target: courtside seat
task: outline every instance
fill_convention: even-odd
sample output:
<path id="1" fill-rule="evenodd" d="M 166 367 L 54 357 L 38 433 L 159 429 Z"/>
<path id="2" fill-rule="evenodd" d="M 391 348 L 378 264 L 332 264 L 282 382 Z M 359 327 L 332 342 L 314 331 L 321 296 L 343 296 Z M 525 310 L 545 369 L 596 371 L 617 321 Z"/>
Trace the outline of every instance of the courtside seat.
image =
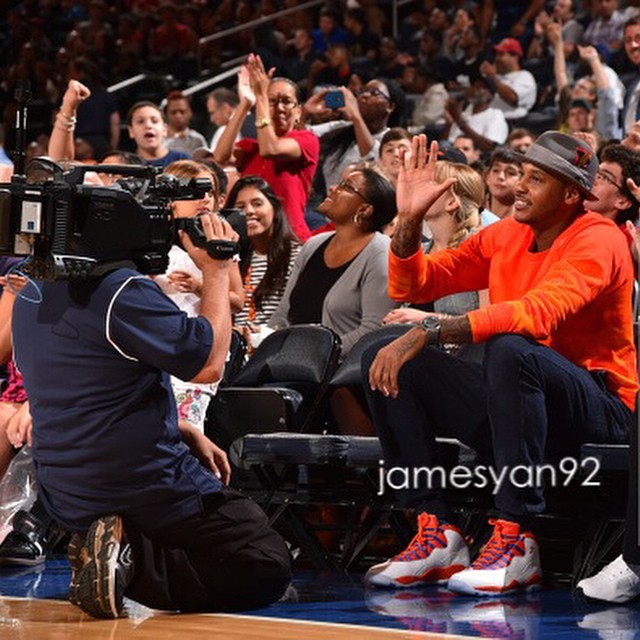
<path id="1" fill-rule="evenodd" d="M 412 328 L 413 325 L 407 324 L 391 324 L 372 331 L 362 336 L 354 346 L 340 365 L 331 380 L 330 384 L 332 387 L 351 386 L 356 386 L 361 384 L 361 363 L 363 355 L 368 348 L 386 338 L 396 338 L 402 335 Z"/>
<path id="2" fill-rule="evenodd" d="M 248 433 L 266 433 L 274 431 L 305 431 L 313 429 L 321 420 L 329 382 L 337 366 L 340 350 L 340 339 L 332 330 L 321 325 L 298 325 L 281 329 L 269 335 L 258 347 L 251 358 L 230 379 L 227 387 L 221 388 L 209 407 L 206 434 L 227 450 L 233 441 Z"/>

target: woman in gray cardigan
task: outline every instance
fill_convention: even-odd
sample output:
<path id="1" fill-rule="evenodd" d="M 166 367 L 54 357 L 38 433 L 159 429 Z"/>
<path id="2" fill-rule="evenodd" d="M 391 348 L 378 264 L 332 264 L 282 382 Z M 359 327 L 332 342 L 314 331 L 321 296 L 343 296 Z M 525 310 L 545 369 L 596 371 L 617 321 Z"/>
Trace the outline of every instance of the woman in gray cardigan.
<path id="1" fill-rule="evenodd" d="M 386 179 L 372 169 L 353 170 L 340 184 L 331 188 L 327 197 L 319 207 L 319 211 L 328 217 L 335 226 L 335 232 L 323 233 L 307 241 L 297 259 L 281 302 L 269 322 L 270 328 L 281 328 L 292 324 L 321 323 L 331 328 L 341 337 L 343 357 L 349 351 L 362 335 L 380 326 L 383 317 L 398 305 L 388 297 L 388 258 L 389 238 L 378 232 L 396 216 L 395 191 Z"/>

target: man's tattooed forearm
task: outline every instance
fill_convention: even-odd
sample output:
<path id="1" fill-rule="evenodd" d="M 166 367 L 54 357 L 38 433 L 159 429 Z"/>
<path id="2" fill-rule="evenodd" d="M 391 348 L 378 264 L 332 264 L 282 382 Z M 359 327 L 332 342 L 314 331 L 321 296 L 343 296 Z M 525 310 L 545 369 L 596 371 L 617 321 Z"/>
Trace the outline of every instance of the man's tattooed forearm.
<path id="1" fill-rule="evenodd" d="M 401 258 L 406 258 L 412 255 L 419 249 L 421 236 L 420 230 L 421 226 L 419 222 L 417 225 L 414 221 L 406 221 L 400 220 L 394 232 L 391 245 L 391 249 L 395 255 Z"/>

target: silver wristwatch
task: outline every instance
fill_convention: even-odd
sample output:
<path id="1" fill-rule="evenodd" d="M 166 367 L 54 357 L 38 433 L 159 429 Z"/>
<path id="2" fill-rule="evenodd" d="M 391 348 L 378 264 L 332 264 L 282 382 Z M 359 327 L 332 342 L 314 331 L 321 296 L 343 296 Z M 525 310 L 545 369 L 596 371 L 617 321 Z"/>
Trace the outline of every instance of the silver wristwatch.
<path id="1" fill-rule="evenodd" d="M 441 321 L 439 317 L 434 315 L 428 315 L 421 321 L 419 325 L 427 334 L 427 345 L 435 345 L 439 343 L 441 328 Z"/>

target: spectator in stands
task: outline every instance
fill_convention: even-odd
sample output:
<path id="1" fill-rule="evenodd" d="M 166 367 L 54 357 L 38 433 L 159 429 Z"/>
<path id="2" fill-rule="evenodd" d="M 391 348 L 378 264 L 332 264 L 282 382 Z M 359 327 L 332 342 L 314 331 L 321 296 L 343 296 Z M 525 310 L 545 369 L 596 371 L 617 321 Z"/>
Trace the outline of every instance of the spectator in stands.
<path id="1" fill-rule="evenodd" d="M 512 130 L 507 139 L 507 146 L 513 151 L 524 154 L 533 143 L 535 137 L 532 132 L 525 128 L 517 128 Z"/>
<path id="2" fill-rule="evenodd" d="M 404 95 L 397 85 L 391 81 L 384 81 L 376 79 L 370 81 L 360 90 L 356 96 L 344 87 L 340 89 L 345 98 L 345 107 L 334 111 L 326 107 L 323 99 L 328 90 L 322 89 L 308 99 L 304 106 L 304 113 L 309 117 L 334 117 L 332 121 L 317 125 L 312 125 L 311 129 L 320 137 L 322 177 L 325 181 L 322 190 L 316 181 L 318 193 L 324 193 L 327 187 L 338 183 L 346 166 L 377 158 L 381 139 L 386 132 L 392 114 L 397 117 L 396 108 L 402 102 Z M 339 116 L 344 117 L 347 122 L 334 119 Z"/>
<path id="3" fill-rule="evenodd" d="M 531 23 L 544 6 L 544 0 L 531 0 L 527 4 L 521 3 L 514 3 L 510 0 L 493 0 L 489 2 L 483 2 L 480 6 L 480 23 L 483 43 L 490 39 L 495 42 L 507 37 L 516 38 L 522 38 L 530 27 Z"/>
<path id="4" fill-rule="evenodd" d="M 468 4 L 460 7 L 455 12 L 452 24 L 445 30 L 443 40 L 443 54 L 450 59 L 454 61 L 460 60 L 464 55 L 464 51 L 460 45 L 460 41 L 467 29 L 477 27 L 476 16 L 473 5 Z"/>
<path id="5" fill-rule="evenodd" d="M 553 91 L 553 75 L 555 50 L 553 45 L 547 37 L 547 26 L 553 22 L 561 32 L 564 59 L 572 68 L 576 66 L 577 54 L 577 45 L 582 42 L 583 32 L 583 27 L 575 18 L 575 0 L 557 0 L 550 16 L 545 10 L 538 14 L 534 23 L 534 32 L 527 53 L 527 68 L 534 74 L 538 84 L 539 101 L 543 104 Z"/>
<path id="6" fill-rule="evenodd" d="M 130 13 L 125 13 L 118 16 L 118 29 L 116 45 L 118 59 L 123 56 L 132 56 L 140 61 L 140 59 L 143 55 L 144 51 L 143 46 L 143 37 L 142 33 L 138 27 L 138 20 L 134 14 Z"/>
<path id="7" fill-rule="evenodd" d="M 302 30 L 310 36 L 313 25 L 312 11 L 298 11 L 285 16 L 281 16 L 276 22 L 276 29 L 284 34 L 285 38 L 288 40 L 295 37 L 295 31 Z M 296 7 L 300 4 L 301 0 L 283 0 L 282 4 L 284 9 Z M 287 77 L 291 77 L 287 73 Z"/>
<path id="8" fill-rule="evenodd" d="M 411 150 L 411 141 L 412 137 L 408 131 L 400 127 L 395 127 L 388 130 L 381 139 L 380 146 L 379 158 L 376 165 L 395 188 L 401 165 L 405 154 Z"/>
<path id="9" fill-rule="evenodd" d="M 388 180 L 374 170 L 364 169 L 351 173 L 337 185 L 332 187 L 327 197 L 319 207 L 319 211 L 328 217 L 335 226 L 335 231 L 316 235 L 306 243 L 296 261 L 282 300 L 268 325 L 274 328 L 305 323 L 321 323 L 331 328 L 341 337 L 343 356 L 350 350 L 362 335 L 380 326 L 382 319 L 395 305 L 388 297 L 386 291 L 389 238 L 379 231 L 395 217 L 395 192 Z"/>
<path id="10" fill-rule="evenodd" d="M 480 164 L 481 153 L 480 149 L 476 148 L 473 139 L 461 133 L 453 142 L 454 148 L 463 153 L 466 159 L 467 164 L 471 166 L 476 166 Z"/>
<path id="11" fill-rule="evenodd" d="M 394 79 L 402 78 L 405 70 L 405 64 L 401 62 L 401 58 L 396 41 L 392 38 L 388 37 L 383 37 L 380 42 L 379 57 L 376 74 L 379 77 Z"/>
<path id="12" fill-rule="evenodd" d="M 594 108 L 598 105 L 595 114 L 595 128 L 605 139 L 619 137 L 620 133 L 619 123 L 619 110 L 623 107 L 624 87 L 614 70 L 603 63 L 596 49 L 590 46 L 586 47 L 578 46 L 579 58 L 587 64 L 593 75 L 580 78 L 572 87 L 569 83 L 566 61 L 564 55 L 561 31 L 558 24 L 550 23 L 546 28 L 547 35 L 555 50 L 554 69 L 557 90 L 559 94 L 560 118 L 560 129 L 567 128 L 565 123 L 568 118 L 570 105 L 572 100 L 586 99 Z"/>
<path id="13" fill-rule="evenodd" d="M 580 59 L 589 65 L 597 92 L 597 110 L 594 125 L 600 136 L 606 140 L 621 137 L 621 129 L 619 125 L 619 117 L 623 104 L 625 89 L 620 79 L 614 70 L 603 62 L 600 53 L 596 48 L 588 46 L 586 47 L 578 46 Z"/>
<path id="14" fill-rule="evenodd" d="M 152 166 L 164 167 L 177 160 L 189 158 L 188 154 L 175 150 L 169 150 L 166 145 L 167 127 L 164 121 L 161 109 L 154 103 L 147 101 L 142 101 L 133 105 L 129 111 L 127 117 L 129 136 L 136 142 L 136 154 Z"/>
<path id="15" fill-rule="evenodd" d="M 301 114 L 296 84 L 285 78 L 272 78 L 265 70 L 259 57 L 250 54 L 246 64 L 239 73 L 238 92 L 240 101 L 214 151 L 214 160 L 222 165 L 235 164 L 243 175 L 253 174 L 262 176 L 282 200 L 290 224 L 298 239 L 303 242 L 311 235 L 304 219 L 304 211 L 310 185 L 318 163 L 319 141 L 313 132 L 298 128 Z M 245 118 L 255 103 L 257 139 L 245 138 L 233 144 Z"/>
<path id="16" fill-rule="evenodd" d="M 435 71 L 431 72 L 420 67 L 407 66 L 403 79 L 403 86 L 408 93 L 419 96 L 410 119 L 412 132 L 419 133 L 427 129 L 439 129 L 445 125 L 445 109 L 449 96 L 442 77 Z"/>
<path id="17" fill-rule="evenodd" d="M 251 248 L 248 256 L 243 256 L 241 271 L 244 285 L 245 301 L 243 308 L 234 315 L 234 324 L 242 328 L 249 344 L 256 346 L 256 337 L 260 335 L 260 327 L 268 323 L 282 298 L 296 258 L 300 250 L 300 245 L 290 228 L 280 200 L 266 181 L 257 176 L 246 176 L 238 180 L 229 194 L 228 206 L 242 210 L 247 219 L 247 232 Z"/>
<path id="18" fill-rule="evenodd" d="M 495 217 L 502 218 L 512 216 L 515 210 L 516 186 L 522 175 L 522 169 L 520 157 L 504 146 L 495 150 L 491 155 L 485 175 L 485 180 L 487 187 L 487 200 L 483 216 L 483 226 L 495 220 Z M 494 216 L 493 220 L 485 218 L 487 216 Z"/>
<path id="19" fill-rule="evenodd" d="M 373 348 L 363 356 L 364 382 L 370 390 L 368 398 L 388 466 L 406 468 L 411 476 L 417 468 L 433 468 L 435 461 L 435 435 L 455 437 L 491 459 L 497 473 L 542 465 L 547 447 L 556 455 L 577 455 L 582 441 L 625 443 L 634 427 L 638 372 L 630 312 L 634 274 L 624 238 L 610 221 L 583 211 L 599 164 L 594 154 L 581 141 L 556 131 L 540 136 L 524 157 L 522 177 L 516 187 L 516 214 L 484 229 L 457 248 L 426 257 L 419 246 L 422 216 L 453 182 L 433 179 L 438 144 L 432 142 L 428 162 L 426 138 L 418 139 L 398 182 L 399 221 L 389 260 L 390 295 L 401 301 L 425 302 L 456 291 L 489 288 L 490 306 L 453 317 L 431 317 L 382 349 Z M 505 482 L 494 491 L 498 517 L 491 521 L 494 533 L 470 567 L 468 548 L 439 487 L 408 484 L 397 492 L 404 506 L 416 507 L 419 532 L 404 552 L 367 571 L 368 584 L 403 587 L 448 579 L 449 590 L 472 595 L 493 595 L 534 588 L 542 582 L 537 542 L 530 529 L 533 517 L 544 510 L 543 488 L 536 483 Z M 453 360 L 433 345 L 488 341 L 482 366 Z M 603 313 L 612 320 L 602 323 Z"/>
<path id="20" fill-rule="evenodd" d="M 367 20 L 365 10 L 359 8 L 349 8 L 345 13 L 344 24 L 349 36 L 348 46 L 350 55 L 352 60 L 358 62 L 365 60 L 370 61 L 376 61 L 379 54 L 380 38 L 374 33 L 370 31 Z"/>
<path id="21" fill-rule="evenodd" d="M 151 32 L 148 44 L 149 57 L 158 63 L 163 68 L 167 68 L 165 64 L 184 57 L 195 56 L 197 45 L 197 35 L 188 27 L 178 21 L 178 14 L 176 6 L 170 2 L 162 2 L 158 8 L 158 13 L 161 23 Z"/>
<path id="22" fill-rule="evenodd" d="M 493 47 L 496 55 L 494 64 L 484 60 L 480 67 L 481 74 L 495 85 L 496 92 L 490 106 L 502 110 L 507 120 L 511 121 L 523 118 L 535 104 L 537 92 L 537 86 L 534 78 L 530 72 L 522 69 L 519 63 L 523 55 L 521 44 L 515 38 L 506 38 Z"/>
<path id="23" fill-rule="evenodd" d="M 348 45 L 349 41 L 349 36 L 347 32 L 339 23 L 339 16 L 337 12 L 330 8 L 325 7 L 321 11 L 319 17 L 318 27 L 312 31 L 312 35 L 315 51 L 321 54 L 326 52 L 331 44 L 339 44 Z"/>
<path id="24" fill-rule="evenodd" d="M 152 277 L 163 292 L 189 317 L 196 317 L 201 314 L 201 301 L 203 293 L 203 273 L 193 261 L 182 244 L 178 242 L 172 246 L 169 252 L 169 262 L 165 274 Z M 220 192 L 216 174 L 206 165 L 189 160 L 180 160 L 172 163 L 164 168 L 164 173 L 174 176 L 185 182 L 192 179 L 208 179 L 211 183 L 211 189 L 201 200 L 177 200 L 171 203 L 174 219 L 192 218 L 206 214 L 214 213 L 217 209 Z M 196 384 L 180 380 L 172 375 L 171 381 L 180 420 L 185 420 L 203 434 L 206 413 L 211 397 L 217 391 L 218 381 L 205 384 Z M 238 264 L 234 263 L 229 268 L 229 294 L 230 308 L 232 313 L 241 309 L 244 303 L 244 295 Z M 229 474 L 230 470 L 224 454 L 217 469 L 218 477 Z"/>
<path id="25" fill-rule="evenodd" d="M 595 0 L 595 17 L 586 28 L 584 35 L 584 41 L 592 46 L 601 45 L 605 45 L 609 51 L 614 52 L 621 48 L 623 43 L 621 37 L 625 20 L 624 14 L 618 10 L 619 4 L 618 0 Z"/>
<path id="26" fill-rule="evenodd" d="M 367 23 L 371 32 L 380 37 L 386 32 L 388 31 L 388 18 L 385 12 L 378 4 L 377 0 L 358 0 L 358 4 L 365 12 Z"/>
<path id="27" fill-rule="evenodd" d="M 165 275 L 154 278 L 164 292 L 184 311 L 192 318 L 200 314 L 203 278 L 201 273 L 182 246 L 174 244 L 169 253 L 169 264 Z M 206 165 L 189 159 L 175 161 L 166 166 L 163 172 L 176 177 L 185 182 L 194 178 L 211 180 L 211 188 L 201 200 L 177 200 L 172 203 L 173 218 L 192 218 L 217 211 L 220 191 L 217 177 L 214 171 Z M 243 289 L 237 265 L 232 265 L 229 276 L 230 282 L 230 307 L 233 312 L 240 310 L 244 303 Z"/>
<path id="28" fill-rule="evenodd" d="M 352 73 L 350 63 L 348 50 L 345 44 L 339 43 L 332 43 L 329 46 L 323 60 L 319 59 L 315 60 L 311 65 L 309 77 L 307 81 L 307 87 L 310 92 L 316 86 L 347 86 L 350 80 Z"/>
<path id="29" fill-rule="evenodd" d="M 454 86 L 468 87 L 472 82 L 481 77 L 480 67 L 485 58 L 483 51 L 481 34 L 478 26 L 474 24 L 466 27 L 461 34 L 457 45 L 461 52 L 461 55 L 453 67 L 450 79 Z"/>
<path id="30" fill-rule="evenodd" d="M 593 192 L 597 199 L 589 203 L 589 210 L 600 214 L 614 222 L 627 237 L 631 246 L 632 239 L 627 228 L 627 221 L 635 223 L 638 218 L 638 203 L 627 183 L 629 179 L 640 184 L 640 158 L 637 153 L 619 144 L 608 144 L 602 150 L 600 156 L 600 164 L 593 187 Z"/>
<path id="31" fill-rule="evenodd" d="M 309 89 L 307 84 L 311 69 L 312 64 L 319 58 L 313 47 L 313 42 L 310 31 L 303 29 L 296 29 L 294 34 L 292 46 L 293 50 L 285 58 L 283 63 L 284 67 L 284 76 L 292 80 L 298 84 L 301 95 L 306 96 Z"/>
<path id="32" fill-rule="evenodd" d="M 444 131 L 445 137 L 448 129 L 448 139 L 452 142 L 461 135 L 472 139 L 476 148 L 485 153 L 496 145 L 504 144 L 507 138 L 509 128 L 503 111 L 494 107 L 490 107 L 494 97 L 491 88 L 491 84 L 485 79 L 478 77 L 465 92 L 467 107 L 463 110 L 462 105 L 458 100 L 450 99 L 447 104 L 445 111 L 445 118 L 448 125 Z"/>
<path id="33" fill-rule="evenodd" d="M 534 24 L 534 33 L 530 43 L 527 55 L 528 60 L 539 59 L 549 63 L 554 55 L 553 47 L 546 37 L 546 28 L 551 21 L 560 25 L 561 29 L 565 59 L 570 61 L 577 51 L 576 46 L 582 43 L 584 30 L 582 26 L 576 19 L 575 0 L 557 0 L 554 5 L 550 16 L 546 11 L 540 12 L 536 17 Z"/>
<path id="34" fill-rule="evenodd" d="M 214 90 L 207 95 L 206 106 L 211 124 L 215 127 L 214 133 L 209 146 L 211 150 L 214 150 L 225 128 L 239 103 L 239 99 L 237 93 L 224 87 L 221 87 Z M 236 138 L 236 143 L 243 135 L 240 131 Z"/>
<path id="35" fill-rule="evenodd" d="M 430 29 L 424 29 L 421 34 L 418 43 L 418 49 L 414 57 L 415 64 L 420 67 L 431 70 L 438 70 L 439 75 L 444 78 L 449 79 L 454 77 L 454 64 L 447 58 L 442 55 L 442 32 Z"/>
<path id="36" fill-rule="evenodd" d="M 628 85 L 622 117 L 623 133 L 628 134 L 631 130 L 636 122 L 640 121 L 640 15 L 628 20 L 624 26 L 624 46 L 626 55 L 630 62 L 638 69 L 638 73 L 631 83 Z"/>
<path id="37" fill-rule="evenodd" d="M 197 148 L 206 147 L 206 140 L 200 133 L 190 128 L 189 127 L 193 114 L 188 97 L 179 91 L 173 91 L 167 96 L 165 110 L 167 122 L 168 133 L 166 141 L 166 145 L 168 149 L 181 151 L 185 153 L 190 157 Z"/>
<path id="38" fill-rule="evenodd" d="M 622 145 L 636 152 L 636 153 L 640 153 L 640 121 L 634 124 L 626 134 L 621 141 Z"/>
<path id="39" fill-rule="evenodd" d="M 570 101 L 569 110 L 566 127 L 561 129 L 566 132 L 572 134 L 579 132 L 587 132 L 593 130 L 594 117 L 592 104 L 586 100 L 582 99 L 577 99 Z"/>

